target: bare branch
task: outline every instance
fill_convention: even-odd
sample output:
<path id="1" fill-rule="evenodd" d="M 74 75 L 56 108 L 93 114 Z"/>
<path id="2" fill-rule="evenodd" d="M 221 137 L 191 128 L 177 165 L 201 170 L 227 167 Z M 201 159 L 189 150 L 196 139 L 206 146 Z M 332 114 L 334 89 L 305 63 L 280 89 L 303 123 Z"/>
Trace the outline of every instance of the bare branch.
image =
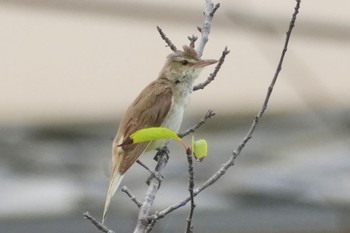
<path id="1" fill-rule="evenodd" d="M 159 26 L 157 26 L 157 29 L 161 36 L 161 37 L 166 43 L 170 48 L 172 51 L 176 52 L 177 50 L 176 46 L 171 42 L 171 41 L 165 34 Z"/>
<path id="2" fill-rule="evenodd" d="M 144 168 L 151 173 L 153 173 L 144 163 L 139 160 L 135 161 Z"/>
<path id="3" fill-rule="evenodd" d="M 209 38 L 210 31 L 211 29 L 211 25 L 212 19 L 216 10 L 218 9 L 220 5 L 218 4 L 217 3 L 215 7 L 211 0 L 206 0 L 206 5 L 204 13 L 204 19 L 203 26 L 200 28 L 201 36 L 199 43 L 199 45 L 196 50 L 197 53 L 200 58 L 203 54 L 204 48 Z"/>
<path id="4" fill-rule="evenodd" d="M 269 100 L 278 77 L 281 70 L 284 59 L 288 46 L 290 37 L 295 24 L 296 19 L 299 12 L 301 0 L 296 0 L 296 4 L 295 9 L 290 22 L 288 31 L 287 31 L 284 45 L 275 74 L 270 84 L 261 109 L 258 113 L 254 119 L 249 131 L 242 141 L 233 152 L 231 156 L 227 162 L 212 176 L 203 184 L 194 190 L 193 196 L 195 196 L 221 178 L 230 167 L 234 165 L 235 160 L 245 146 L 247 142 L 251 139 L 254 132 L 257 126 L 259 121 L 263 115 L 268 106 Z M 185 205 L 191 200 L 190 196 L 185 199 L 179 202 L 174 204 L 159 212 L 153 216 L 154 219 L 158 219 L 163 217 L 169 213 Z"/>
<path id="5" fill-rule="evenodd" d="M 105 233 L 113 233 L 115 232 L 111 230 L 106 227 L 101 223 L 97 221 L 94 217 L 92 217 L 88 211 L 87 211 L 83 213 L 83 217 L 84 215 L 85 219 L 88 219 L 92 224 L 96 226 L 96 228 Z"/>
<path id="6" fill-rule="evenodd" d="M 130 198 L 138 207 L 139 209 L 142 205 L 142 203 L 138 200 L 134 194 L 132 194 L 130 190 L 125 186 L 123 186 L 121 191 L 127 194 Z"/>
<path id="7" fill-rule="evenodd" d="M 139 215 L 136 228 L 135 227 L 134 233 L 143 233 L 148 231 L 150 223 L 151 224 L 153 224 L 150 218 L 149 213 L 153 204 L 156 194 L 160 185 L 160 181 L 159 177 L 154 176 L 150 181 L 146 196 L 145 195 L 144 201 L 141 207 L 140 208 Z M 167 163 L 169 156 L 169 149 L 165 146 L 157 152 L 158 163 L 157 163 L 154 174 L 159 174 L 165 167 Z"/>
<path id="8" fill-rule="evenodd" d="M 191 150 L 187 150 L 188 169 L 189 175 L 189 184 L 188 191 L 189 189 L 190 199 L 191 203 L 190 210 L 187 220 L 187 222 L 186 233 L 193 233 L 193 228 L 192 221 L 194 210 L 194 209 L 196 206 L 194 200 L 194 190 L 193 192 L 194 184 L 194 172 L 193 165 L 192 152 Z"/>
<path id="9" fill-rule="evenodd" d="M 297 16 L 298 12 L 299 14 L 300 4 L 301 0 L 296 0 L 296 6 L 295 6 L 293 15 L 289 25 L 289 28 L 286 34 L 286 37 L 283 49 L 279 60 L 278 65 L 272 80 L 268 88 L 267 93 L 260 111 L 256 116 L 247 135 L 243 140 L 241 144 L 237 147 L 237 149 L 233 151 L 233 160 L 239 155 L 241 151 L 249 140 L 251 139 L 254 132 L 259 121 L 263 115 L 268 106 L 269 101 L 275 84 L 279 75 L 279 74 L 282 69 L 282 65 L 284 61 L 285 54 L 286 54 L 291 34 L 294 27 Z"/>
<path id="10" fill-rule="evenodd" d="M 179 137 L 182 138 L 190 134 L 191 133 L 193 133 L 200 127 L 204 124 L 205 124 L 206 121 L 212 117 L 215 116 L 215 112 L 213 112 L 213 111 L 209 109 L 203 118 L 195 125 L 185 131 L 178 134 Z"/>
<path id="11" fill-rule="evenodd" d="M 194 91 L 198 90 L 203 89 L 210 83 L 214 80 L 221 67 L 224 62 L 226 55 L 229 54 L 230 51 L 225 47 L 224 51 L 223 51 L 218 63 L 215 68 L 213 73 L 211 73 L 207 79 L 207 80 L 202 83 L 198 84 L 197 85 L 193 87 L 193 91 Z"/>

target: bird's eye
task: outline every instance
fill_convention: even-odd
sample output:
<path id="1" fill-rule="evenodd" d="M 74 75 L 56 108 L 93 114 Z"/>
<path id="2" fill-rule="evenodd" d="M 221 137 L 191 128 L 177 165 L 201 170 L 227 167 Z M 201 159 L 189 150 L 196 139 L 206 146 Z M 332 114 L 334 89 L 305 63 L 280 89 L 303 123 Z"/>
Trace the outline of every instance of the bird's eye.
<path id="1" fill-rule="evenodd" d="M 181 64 L 185 66 L 189 64 L 190 63 L 186 60 L 183 60 L 182 59 Z"/>

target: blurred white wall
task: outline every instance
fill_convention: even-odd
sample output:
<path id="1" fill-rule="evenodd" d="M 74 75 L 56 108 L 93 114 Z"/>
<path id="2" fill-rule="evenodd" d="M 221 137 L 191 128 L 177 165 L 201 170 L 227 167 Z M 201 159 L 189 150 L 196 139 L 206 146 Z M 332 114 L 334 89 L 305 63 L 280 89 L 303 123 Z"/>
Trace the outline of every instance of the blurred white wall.
<path id="1" fill-rule="evenodd" d="M 83 121 L 111 119 L 121 114 L 141 89 L 148 83 L 156 78 L 170 49 L 165 47 L 156 30 L 158 24 L 179 48 L 187 42 L 187 35 L 198 34 L 195 27 L 202 22 L 203 1 L 137 1 L 87 0 L 83 1 L 73 0 L 56 1 L 52 0 L 0 0 L 0 63 L 1 90 L 0 95 L 0 124 L 35 123 L 61 121 Z M 204 112 L 209 108 L 215 109 L 219 114 L 255 112 L 261 104 L 270 81 L 275 71 L 295 2 L 291 0 L 241 1 L 221 1 L 221 6 L 215 17 L 210 37 L 203 58 L 218 58 L 226 45 L 231 51 L 222 69 L 214 83 L 202 91 L 194 92 L 188 113 Z M 302 1 L 301 10 L 292 36 L 284 65 L 271 101 L 269 112 L 284 112 L 305 111 L 311 109 L 350 108 L 350 82 L 348 69 L 350 57 L 350 16 L 348 12 L 350 2 L 345 0 L 330 1 Z M 204 71 L 199 81 L 203 81 L 211 71 L 210 67 Z"/>

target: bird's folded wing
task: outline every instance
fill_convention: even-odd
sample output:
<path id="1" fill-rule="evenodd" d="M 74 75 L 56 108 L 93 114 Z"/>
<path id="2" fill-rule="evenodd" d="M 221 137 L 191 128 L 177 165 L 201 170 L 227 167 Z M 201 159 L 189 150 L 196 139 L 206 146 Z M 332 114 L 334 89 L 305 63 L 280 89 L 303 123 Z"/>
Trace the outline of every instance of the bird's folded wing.
<path id="1" fill-rule="evenodd" d="M 144 89 L 131 105 L 125 115 L 128 118 L 123 119 L 118 133 L 123 132 L 122 136 L 123 140 L 121 147 L 123 151 L 123 157 L 118 171 L 123 175 L 146 149 L 150 142 L 146 142 L 134 144 L 130 144 L 130 135 L 140 129 L 151 127 L 159 127 L 162 123 L 170 110 L 172 105 L 172 89 L 167 85 L 166 81 L 162 82 L 163 81 L 156 80 Z M 113 148 L 114 159 L 119 159 L 117 154 L 119 150 L 117 148 Z M 114 147 L 121 146 L 115 142 Z M 154 87 L 158 85 L 158 89 Z M 117 138 L 121 138 L 120 134 Z"/>

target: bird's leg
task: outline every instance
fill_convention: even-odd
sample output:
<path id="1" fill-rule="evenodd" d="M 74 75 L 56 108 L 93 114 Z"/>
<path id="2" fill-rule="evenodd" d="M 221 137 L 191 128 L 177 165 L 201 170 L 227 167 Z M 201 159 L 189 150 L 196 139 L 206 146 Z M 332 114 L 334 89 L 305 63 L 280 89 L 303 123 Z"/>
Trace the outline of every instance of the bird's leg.
<path id="1" fill-rule="evenodd" d="M 164 178 L 164 177 L 160 172 L 163 167 L 165 167 L 165 166 L 169 159 L 169 153 L 170 153 L 169 149 L 165 146 L 161 148 L 160 148 L 154 158 L 154 160 L 158 162 L 156 166 L 155 170 L 146 181 L 147 185 L 149 185 L 151 180 L 151 179 L 156 178 L 159 182 L 159 188 L 161 184 L 161 182 Z"/>
<path id="2" fill-rule="evenodd" d="M 164 176 L 159 172 L 155 171 L 147 178 L 146 183 L 148 185 L 150 185 L 151 180 L 154 178 L 158 180 L 159 182 L 158 190 L 160 188 L 162 180 L 164 179 Z"/>
<path id="3" fill-rule="evenodd" d="M 164 159 L 166 159 L 165 163 L 166 161 L 166 164 L 169 159 L 169 154 L 170 152 L 167 146 L 163 146 L 163 147 L 157 149 L 157 152 L 153 159 L 157 162 L 159 162 L 159 159 L 163 157 L 167 157 Z"/>

